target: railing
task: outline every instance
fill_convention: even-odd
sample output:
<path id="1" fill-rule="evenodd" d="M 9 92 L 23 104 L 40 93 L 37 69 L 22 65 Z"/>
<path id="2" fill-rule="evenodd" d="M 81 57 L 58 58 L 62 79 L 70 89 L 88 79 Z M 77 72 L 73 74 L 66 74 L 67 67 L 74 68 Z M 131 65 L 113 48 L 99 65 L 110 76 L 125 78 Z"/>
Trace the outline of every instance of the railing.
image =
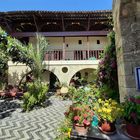
<path id="1" fill-rule="evenodd" d="M 65 52 L 64 54 L 62 50 L 55 50 L 53 51 L 47 51 L 45 55 L 45 60 L 56 60 L 54 61 L 59 60 L 84 60 L 95 59 L 95 60 L 100 58 L 100 55 L 105 51 L 101 50 L 88 50 L 90 51 L 86 50 L 77 50 L 69 51 L 65 51 Z"/>

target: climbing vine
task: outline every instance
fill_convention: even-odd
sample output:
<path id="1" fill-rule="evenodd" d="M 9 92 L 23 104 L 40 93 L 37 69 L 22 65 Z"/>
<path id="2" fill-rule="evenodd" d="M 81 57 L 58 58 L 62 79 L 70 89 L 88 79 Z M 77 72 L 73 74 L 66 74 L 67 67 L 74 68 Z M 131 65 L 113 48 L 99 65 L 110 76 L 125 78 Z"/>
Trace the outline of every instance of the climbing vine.
<path id="1" fill-rule="evenodd" d="M 97 74 L 98 76 L 97 81 L 105 95 L 106 96 L 113 98 L 117 100 L 119 100 L 118 84 L 117 67 L 116 55 L 115 40 L 115 33 L 112 31 L 108 36 L 110 40 L 110 45 L 107 46 L 104 52 L 103 57 L 99 63 L 99 66 Z"/>

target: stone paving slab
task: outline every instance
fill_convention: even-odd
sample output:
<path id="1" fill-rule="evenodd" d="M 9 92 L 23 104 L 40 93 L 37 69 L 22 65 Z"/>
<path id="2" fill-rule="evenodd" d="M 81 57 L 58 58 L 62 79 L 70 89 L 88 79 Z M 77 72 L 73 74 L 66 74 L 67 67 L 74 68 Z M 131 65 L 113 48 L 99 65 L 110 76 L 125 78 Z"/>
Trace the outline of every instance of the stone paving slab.
<path id="1" fill-rule="evenodd" d="M 51 140 L 55 139 L 56 135 L 56 131 L 59 126 L 59 125 L 64 118 L 64 113 L 65 111 L 71 103 L 71 101 L 63 101 L 59 99 L 54 96 L 52 96 L 51 98 L 50 96 L 51 105 L 45 108 L 36 109 L 28 113 L 29 112 L 26 112 L 22 113 L 22 109 L 18 106 L 9 116 L 9 114 L 3 118 L 0 119 L 0 140 Z M 17 102 L 19 101 L 14 101 Z"/>

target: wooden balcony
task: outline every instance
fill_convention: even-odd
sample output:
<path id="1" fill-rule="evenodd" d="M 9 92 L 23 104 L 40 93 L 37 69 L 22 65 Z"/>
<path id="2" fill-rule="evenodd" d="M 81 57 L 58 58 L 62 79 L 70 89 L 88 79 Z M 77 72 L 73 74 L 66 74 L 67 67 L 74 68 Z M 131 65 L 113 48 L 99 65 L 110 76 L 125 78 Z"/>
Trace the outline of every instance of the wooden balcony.
<path id="1" fill-rule="evenodd" d="M 100 59 L 100 55 L 105 51 L 101 50 L 88 50 L 90 51 L 86 50 L 79 50 L 67 51 L 63 52 L 62 50 L 54 50 L 52 51 L 47 51 L 45 55 L 45 59 L 46 61 L 50 61 L 65 60 L 96 60 Z"/>

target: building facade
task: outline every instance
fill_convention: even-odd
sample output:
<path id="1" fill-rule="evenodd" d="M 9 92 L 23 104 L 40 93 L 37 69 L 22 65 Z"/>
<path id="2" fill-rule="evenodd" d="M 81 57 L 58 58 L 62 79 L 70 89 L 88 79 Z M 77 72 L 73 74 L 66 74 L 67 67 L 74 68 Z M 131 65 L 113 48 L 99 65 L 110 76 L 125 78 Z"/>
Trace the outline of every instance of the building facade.
<path id="1" fill-rule="evenodd" d="M 88 82 L 92 82 L 95 77 L 94 71 L 97 69 L 100 57 L 104 50 L 104 47 L 109 43 L 107 38 L 107 34 L 111 29 L 110 23 L 110 19 L 112 16 L 112 11 L 75 11 L 71 12 L 67 11 L 18 11 L 14 12 L 0 12 L 0 25 L 12 36 L 18 39 L 24 43 L 32 43 L 32 44 L 36 43 L 36 32 L 47 38 L 49 44 L 44 57 L 44 61 L 47 65 L 46 66 L 46 71 L 44 74 L 44 81 L 48 81 L 50 84 L 50 88 L 54 88 L 54 84 L 58 81 L 62 84 L 70 84 L 73 78 L 77 77 L 82 78 L 86 78 Z M 23 64 L 14 64 L 11 62 L 9 62 L 9 83 L 17 84 L 22 75 L 29 69 Z M 16 78 L 12 78 L 16 76 Z"/>

